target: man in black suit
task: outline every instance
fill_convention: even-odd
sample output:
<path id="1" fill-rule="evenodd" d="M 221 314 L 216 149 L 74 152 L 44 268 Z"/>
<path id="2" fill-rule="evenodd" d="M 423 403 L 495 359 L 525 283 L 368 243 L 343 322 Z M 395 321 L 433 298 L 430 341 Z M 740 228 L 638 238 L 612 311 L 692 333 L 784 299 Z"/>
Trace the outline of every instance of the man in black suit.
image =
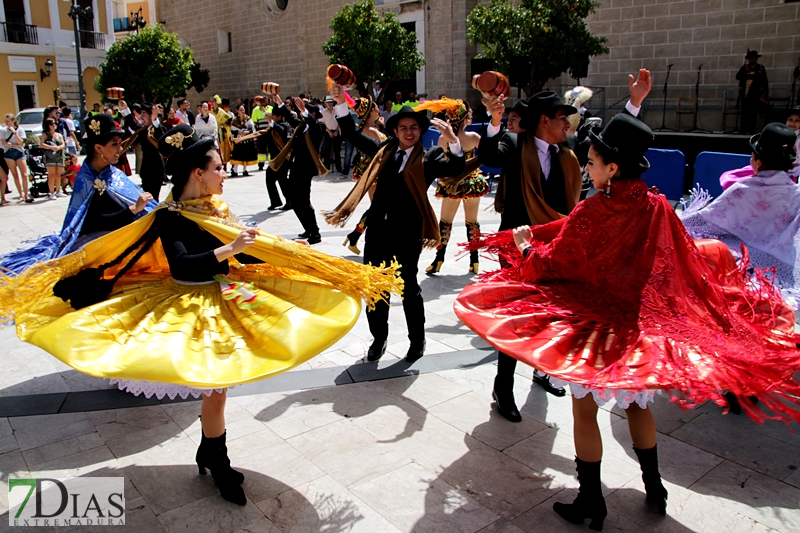
<path id="1" fill-rule="evenodd" d="M 513 134 L 506 131 L 501 121 L 505 106 L 502 96 L 491 98 L 485 103 L 492 121 L 483 133 L 478 152 L 481 163 L 493 167 L 502 167 L 503 180 L 498 185 L 495 206 L 501 214 L 500 231 L 525 226 L 544 224 L 564 217 L 572 210 L 580 199 L 582 185 L 581 168 L 576 156 L 567 146 L 568 116 L 578 112 L 575 107 L 564 105 L 559 95 L 548 90 L 530 97 L 527 113 L 519 125 L 524 132 Z M 513 388 L 516 359 L 499 351 L 498 356 L 498 369 L 494 384 L 493 396 L 496 407 L 502 416 L 514 423 L 522 420 L 515 402 Z M 637 79 L 629 76 L 630 99 L 624 112 L 636 116 L 643 100 L 649 92 L 652 84 L 649 70 L 641 69 Z M 548 392 L 557 396 L 564 396 L 564 388 L 553 387 L 547 375 L 534 371 L 534 380 Z"/>
<path id="2" fill-rule="evenodd" d="M 289 202 L 289 186 L 287 176 L 289 165 L 283 165 L 277 170 L 272 169 L 271 166 L 267 165 L 266 174 L 266 185 L 270 201 L 270 205 L 267 210 L 273 210 L 277 209 L 288 210 L 292 208 Z M 271 114 L 270 131 L 258 139 L 262 139 L 271 159 L 277 158 L 281 151 L 285 146 L 289 138 L 289 129 L 282 115 L 276 114 Z M 283 204 L 276 182 L 280 185 L 280 188 L 287 200 L 286 204 L 282 207 Z"/>
<path id="3" fill-rule="evenodd" d="M 309 244 L 316 244 L 322 241 L 314 210 L 310 200 L 312 178 L 321 173 L 327 173 L 319 159 L 318 147 L 321 143 L 321 130 L 315 115 L 318 111 L 314 104 L 306 103 L 300 98 L 294 96 L 292 100 L 300 118 L 295 117 L 284 104 L 273 109 L 273 114 L 283 117 L 288 124 L 296 130 L 282 152 L 269 165 L 276 171 L 286 166 L 289 170 L 289 201 L 304 230 L 298 237 L 307 240 Z"/>
<path id="4" fill-rule="evenodd" d="M 166 132 L 166 128 L 158 122 L 154 103 L 142 103 L 140 116 L 141 126 L 135 121 L 132 114 L 125 101 L 120 100 L 119 105 L 125 124 L 130 130 L 135 131 L 132 144 L 140 144 L 142 151 L 142 162 L 139 171 L 143 190 L 151 194 L 154 200 L 158 201 L 161 188 L 166 179 L 164 162 L 158 150 L 158 141 Z"/>
<path id="5" fill-rule="evenodd" d="M 423 246 L 436 247 L 440 239 L 437 220 L 425 192 L 436 178 L 459 176 L 465 172 L 465 160 L 459 140 L 448 123 L 437 119 L 430 122 L 425 112 L 416 113 L 410 106 L 404 106 L 387 122 L 386 129 L 391 136 L 383 144 L 358 131 L 345 101 L 342 87 L 334 84 L 330 95 L 337 101 L 336 112 L 337 120 L 345 138 L 366 155 L 373 157 L 373 162 L 350 194 L 335 211 L 325 214 L 330 223 L 343 224 L 370 188 L 377 183 L 367 221 L 364 262 L 374 265 L 389 264 L 395 259 L 401 266 L 400 272 L 404 283 L 403 304 L 410 344 L 405 360 L 411 364 L 422 357 L 425 349 L 424 310 L 422 294 L 417 280 L 418 264 Z M 388 302 L 378 302 L 373 310 L 366 311 L 370 330 L 374 338 L 367 355 L 368 361 L 377 361 L 384 353 L 387 347 L 389 307 Z M 439 146 L 424 152 L 420 138 L 432 124 L 450 144 L 449 159 Z"/>

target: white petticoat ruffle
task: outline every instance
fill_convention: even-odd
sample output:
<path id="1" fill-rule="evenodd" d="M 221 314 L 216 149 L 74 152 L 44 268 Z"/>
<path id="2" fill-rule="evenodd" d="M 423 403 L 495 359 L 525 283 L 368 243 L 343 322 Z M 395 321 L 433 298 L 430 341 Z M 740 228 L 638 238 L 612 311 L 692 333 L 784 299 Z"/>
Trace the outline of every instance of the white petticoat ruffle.
<path id="1" fill-rule="evenodd" d="M 589 388 L 582 385 L 566 381 L 550 376 L 550 381 L 553 386 L 563 388 L 568 386 L 572 395 L 576 398 L 581 399 L 591 393 L 595 402 L 598 406 L 602 406 L 613 399 L 623 409 L 627 409 L 631 404 L 635 403 L 642 409 L 646 409 L 648 403 L 654 402 L 654 397 L 656 393 L 662 393 L 658 390 L 634 391 L 622 389 L 611 389 Z"/>
<path id="2" fill-rule="evenodd" d="M 213 392 L 222 393 L 228 388 L 200 389 L 182 385 L 147 381 L 120 379 L 110 379 L 110 385 L 117 385 L 118 389 L 131 393 L 135 396 L 142 394 L 148 399 L 155 395 L 157 399 L 161 400 L 166 396 L 173 400 L 179 395 L 182 399 L 187 399 L 190 395 L 195 398 L 200 398 L 201 395 L 210 396 Z"/>

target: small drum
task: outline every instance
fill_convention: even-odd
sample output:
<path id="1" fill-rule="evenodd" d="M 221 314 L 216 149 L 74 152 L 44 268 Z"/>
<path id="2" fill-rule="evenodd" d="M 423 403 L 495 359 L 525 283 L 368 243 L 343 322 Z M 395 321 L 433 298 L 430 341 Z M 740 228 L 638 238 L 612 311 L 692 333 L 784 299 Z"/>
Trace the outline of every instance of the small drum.
<path id="1" fill-rule="evenodd" d="M 262 92 L 271 95 L 276 95 L 280 94 L 280 86 L 278 83 L 270 82 L 263 82 L 261 88 Z"/>
<path id="2" fill-rule="evenodd" d="M 106 89 L 106 95 L 108 100 L 119 100 L 124 98 L 124 88 L 118 87 L 111 87 Z"/>
<path id="3" fill-rule="evenodd" d="M 507 97 L 510 92 L 510 85 L 506 76 L 500 72 L 492 71 L 486 71 L 479 75 L 474 76 L 472 82 L 472 87 L 479 91 L 487 98 L 502 94 Z"/>
<path id="4" fill-rule="evenodd" d="M 334 82 L 345 88 L 352 88 L 356 83 L 356 78 L 353 72 L 346 66 L 338 64 L 333 64 L 328 67 L 327 72 L 327 76 Z"/>

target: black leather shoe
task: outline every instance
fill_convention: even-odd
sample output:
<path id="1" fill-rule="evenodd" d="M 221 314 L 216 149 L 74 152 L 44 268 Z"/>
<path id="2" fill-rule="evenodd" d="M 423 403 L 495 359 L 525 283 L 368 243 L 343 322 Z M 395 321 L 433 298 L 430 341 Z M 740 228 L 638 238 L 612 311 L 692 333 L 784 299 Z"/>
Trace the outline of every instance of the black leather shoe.
<path id="1" fill-rule="evenodd" d="M 278 205 L 270 205 L 268 208 L 269 211 L 271 211 L 279 209 L 282 207 L 279 203 Z"/>
<path id="2" fill-rule="evenodd" d="M 549 375 L 539 375 L 534 373 L 533 377 L 533 381 L 542 387 L 543 387 L 546 392 L 558 397 L 562 397 L 566 395 L 566 392 L 564 388 L 558 387 L 553 386 L 549 379 Z"/>
<path id="3" fill-rule="evenodd" d="M 309 232 L 305 231 L 303 233 L 299 234 L 298 234 L 297 238 L 303 239 L 307 239 L 311 236 Z"/>
<path id="4" fill-rule="evenodd" d="M 521 415 L 512 396 L 502 403 L 499 401 L 497 393 L 493 389 L 492 396 L 495 402 L 495 406 L 498 412 L 505 418 L 511 422 L 517 423 L 522 421 Z"/>
<path id="5" fill-rule="evenodd" d="M 386 350 L 387 346 L 387 341 L 378 341 L 376 338 L 368 350 L 367 357 L 367 361 L 371 362 L 375 362 L 379 360 L 384 354 Z"/>
<path id="6" fill-rule="evenodd" d="M 413 363 L 417 361 L 423 357 L 426 346 L 426 341 L 424 340 L 420 343 L 416 342 L 412 342 L 407 353 L 405 357 L 405 361 L 409 363 Z"/>
<path id="7" fill-rule="evenodd" d="M 283 211 L 293 210 L 291 209 L 293 209 L 291 205 L 287 202 L 282 208 L 279 208 Z"/>
<path id="8" fill-rule="evenodd" d="M 317 244 L 321 242 L 322 240 L 320 234 L 315 234 L 317 235 L 312 235 L 307 238 L 307 242 L 311 245 Z"/>

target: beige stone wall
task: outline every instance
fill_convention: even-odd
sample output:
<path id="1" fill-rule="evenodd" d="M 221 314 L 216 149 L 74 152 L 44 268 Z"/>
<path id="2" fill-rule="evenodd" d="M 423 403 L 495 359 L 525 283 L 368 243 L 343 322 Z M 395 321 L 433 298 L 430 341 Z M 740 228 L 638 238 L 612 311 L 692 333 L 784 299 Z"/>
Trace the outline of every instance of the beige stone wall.
<path id="1" fill-rule="evenodd" d="M 285 12 L 276 18 L 267 11 L 262 0 L 242 0 L 236 3 L 236 10 L 220 10 L 218 2 L 211 0 L 159 0 L 158 9 L 168 31 L 174 32 L 193 49 L 197 61 L 211 72 L 211 84 L 201 96 L 206 100 L 215 94 L 232 98 L 253 96 L 260 93 L 261 83 L 267 81 L 280 83 L 284 95 L 311 91 L 316 97 L 325 93 L 325 70 L 329 62 L 322 52 L 322 46 L 332 33 L 329 27 L 331 18 L 345 4 L 345 0 L 324 0 L 308 4 L 293 0 Z M 477 0 L 430 0 L 409 3 L 398 0 L 377 0 L 378 8 L 399 13 L 423 10 L 424 24 L 416 30 L 425 32 L 426 83 L 428 95 L 437 95 L 442 92 L 459 97 L 465 96 L 470 77 L 469 64 L 476 51 L 466 43 L 466 16 Z M 217 30 L 232 32 L 232 52 L 219 54 Z M 196 93 L 189 93 L 190 101 L 199 101 Z"/>
<path id="2" fill-rule="evenodd" d="M 792 72 L 800 54 L 800 3 L 784 3 L 779 0 L 692 0 L 674 1 L 652 0 L 601 0 L 601 6 L 588 22 L 590 32 L 608 37 L 609 54 L 592 60 L 589 70 L 589 77 L 581 83 L 606 87 L 608 104 L 627 95 L 627 75 L 641 68 L 649 68 L 653 74 L 654 86 L 647 116 L 650 123 L 660 125 L 662 90 L 668 64 L 674 64 L 670 76 L 667 119 L 668 126 L 674 121 L 677 96 L 693 96 L 698 66 L 702 64 L 700 100 L 702 125 L 709 129 L 720 130 L 723 89 L 730 89 L 729 95 L 735 98 L 737 85 L 735 75 L 748 48 L 757 50 L 764 56 L 758 61 L 766 67 L 773 95 L 786 97 L 792 81 Z M 575 82 L 565 77 L 561 80 L 555 80 L 553 84 Z"/>

